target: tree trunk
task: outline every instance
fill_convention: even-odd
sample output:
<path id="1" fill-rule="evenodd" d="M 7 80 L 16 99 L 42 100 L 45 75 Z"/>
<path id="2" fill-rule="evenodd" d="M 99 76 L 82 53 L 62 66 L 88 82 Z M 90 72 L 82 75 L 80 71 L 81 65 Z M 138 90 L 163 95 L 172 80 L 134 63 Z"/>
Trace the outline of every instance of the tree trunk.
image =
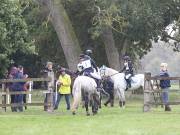
<path id="1" fill-rule="evenodd" d="M 122 44 L 122 48 L 119 54 L 120 58 L 119 60 L 120 62 L 120 67 L 122 68 L 124 65 L 123 56 L 126 54 L 128 45 L 128 40 L 126 38 Z"/>
<path id="2" fill-rule="evenodd" d="M 115 45 L 115 42 L 113 36 L 112 29 L 108 27 L 105 27 L 103 30 L 102 36 L 104 44 L 105 44 L 105 49 L 108 61 L 110 67 L 117 70 L 120 70 L 119 54 L 118 50 Z"/>
<path id="3" fill-rule="evenodd" d="M 73 70 L 77 68 L 76 66 L 78 62 L 79 55 L 81 52 L 81 51 L 78 40 L 75 34 L 74 30 L 66 12 L 61 2 L 61 0 L 40 0 L 38 1 L 42 3 L 40 4 L 45 4 L 48 8 L 50 12 L 50 19 L 55 30 L 57 34 L 64 52 L 65 57 L 68 65 L 71 70 Z"/>

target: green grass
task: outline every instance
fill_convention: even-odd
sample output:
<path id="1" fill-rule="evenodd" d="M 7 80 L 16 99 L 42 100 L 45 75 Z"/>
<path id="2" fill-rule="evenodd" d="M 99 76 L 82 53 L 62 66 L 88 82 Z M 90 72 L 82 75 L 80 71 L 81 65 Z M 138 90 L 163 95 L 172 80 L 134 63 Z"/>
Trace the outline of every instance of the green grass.
<path id="1" fill-rule="evenodd" d="M 70 111 L 66 111 L 65 106 L 63 101 L 61 104 L 62 105 L 58 110 L 51 113 L 44 112 L 42 107 L 30 107 L 22 113 L 12 113 L 9 108 L 7 112 L 0 111 L 0 135 L 180 135 L 180 129 L 179 127 L 180 123 L 180 110 L 179 106 L 172 106 L 172 112 L 166 112 L 161 108 L 154 108 L 151 112 L 147 113 L 142 113 L 142 101 L 130 99 L 125 109 L 120 109 L 116 103 L 114 108 L 107 107 L 103 107 L 96 116 L 85 116 L 85 109 L 79 108 L 77 116 L 72 116 Z"/>

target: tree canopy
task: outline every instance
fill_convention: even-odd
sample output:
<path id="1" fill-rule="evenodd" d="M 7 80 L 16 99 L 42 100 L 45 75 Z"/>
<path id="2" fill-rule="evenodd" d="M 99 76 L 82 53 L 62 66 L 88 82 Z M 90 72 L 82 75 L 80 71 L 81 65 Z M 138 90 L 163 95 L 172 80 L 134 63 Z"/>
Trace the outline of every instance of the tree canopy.
<path id="1" fill-rule="evenodd" d="M 146 54 L 149 52 L 152 46 L 152 41 L 157 42 L 161 40 L 165 42 L 170 42 L 173 40 L 174 42 L 170 44 L 174 47 L 174 51 L 179 51 L 180 35 L 179 36 L 180 16 L 180 0 L 64 0 L 58 1 L 58 5 L 56 4 L 57 0 L 50 0 L 46 7 L 42 4 L 37 3 L 33 0 L 23 1 L 2 0 L 0 4 L 0 63 L 1 67 L 0 72 L 0 76 L 2 76 L 7 68 L 13 63 L 25 65 L 28 69 L 34 75 L 38 74 L 39 70 L 46 61 L 51 61 L 56 64 L 67 67 L 69 62 L 71 62 L 73 57 L 77 57 L 80 52 L 66 54 L 77 48 L 72 49 L 74 43 L 72 41 L 73 36 L 68 36 L 67 33 L 70 35 L 75 35 L 80 47 L 83 52 L 86 49 L 93 49 L 93 56 L 97 62 L 97 65 L 107 64 L 114 65 L 109 63 L 117 64 L 117 56 L 121 57 L 126 54 L 130 55 L 133 59 L 135 63 Z M 172 30 L 177 31 L 173 36 L 170 32 L 166 30 L 168 25 L 172 25 Z M 37 0 L 44 4 L 48 2 L 45 0 Z M 70 26 L 65 28 L 64 30 L 58 26 Z M 72 45 L 67 48 L 67 43 Z M 72 54 L 72 58 L 66 58 Z M 37 69 L 37 73 L 32 72 Z M 63 31 L 66 33 L 63 36 Z"/>
<path id="2" fill-rule="evenodd" d="M 0 5 L 1 9 L 0 7 L 0 63 L 1 67 L 0 74 L 1 75 L 5 72 L 10 63 L 12 63 L 14 62 L 14 58 L 11 56 L 14 54 L 18 51 L 19 52 L 30 53 L 34 51 L 32 47 L 33 47 L 33 43 L 28 39 L 28 28 L 25 20 L 22 15 L 22 11 L 20 3 L 17 1 L 5 0 L 1 0 Z"/>

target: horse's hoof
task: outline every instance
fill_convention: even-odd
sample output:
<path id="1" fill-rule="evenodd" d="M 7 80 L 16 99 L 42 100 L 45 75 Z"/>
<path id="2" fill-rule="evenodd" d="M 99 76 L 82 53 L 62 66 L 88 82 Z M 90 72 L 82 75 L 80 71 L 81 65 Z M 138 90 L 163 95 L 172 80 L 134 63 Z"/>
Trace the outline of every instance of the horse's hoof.
<path id="1" fill-rule="evenodd" d="M 90 113 L 85 114 L 88 116 L 90 116 Z"/>
<path id="2" fill-rule="evenodd" d="M 120 100 L 119 102 L 119 106 L 122 107 L 123 107 L 123 104 Z"/>
<path id="3" fill-rule="evenodd" d="M 99 112 L 93 112 L 93 115 L 95 115 Z"/>
<path id="4" fill-rule="evenodd" d="M 125 109 L 125 106 L 123 106 L 122 109 Z"/>

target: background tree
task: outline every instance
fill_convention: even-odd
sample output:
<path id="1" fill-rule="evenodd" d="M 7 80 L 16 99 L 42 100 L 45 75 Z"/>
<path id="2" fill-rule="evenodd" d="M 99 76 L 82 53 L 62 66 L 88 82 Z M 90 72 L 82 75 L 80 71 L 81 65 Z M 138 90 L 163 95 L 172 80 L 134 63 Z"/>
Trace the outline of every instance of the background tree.
<path id="1" fill-rule="evenodd" d="M 0 68 L 0 76 L 2 76 L 6 71 L 10 64 L 14 62 L 17 59 L 14 59 L 13 55 L 17 54 L 17 52 L 20 52 L 28 54 L 28 53 L 32 53 L 34 52 L 34 48 L 33 44 L 28 38 L 28 28 L 26 23 L 22 15 L 21 16 L 22 10 L 19 1 L 3 0 L 1 0 L 0 7 L 1 7 L 0 12 Z"/>
<path id="2" fill-rule="evenodd" d="M 76 69 L 76 66 L 78 62 L 80 51 L 81 53 L 81 50 L 79 46 L 78 40 L 75 33 L 74 32 L 72 25 L 62 4 L 61 0 L 41 0 L 39 1 L 42 5 L 43 4 L 49 9 L 50 15 L 49 17 L 56 32 L 60 42 L 63 49 L 64 54 L 68 65 L 70 69 Z"/>
<path id="3" fill-rule="evenodd" d="M 175 0 L 162 0 L 164 1 L 154 0 L 137 1 L 131 0 L 126 1 L 120 0 L 115 1 L 101 0 L 96 0 L 96 6 L 98 6 L 101 12 L 100 17 L 96 17 L 97 25 L 94 27 L 97 27 L 99 32 L 99 26 L 101 29 L 100 33 L 103 33 L 103 29 L 105 25 L 110 27 L 114 30 L 113 35 L 117 46 L 119 50 L 119 55 L 122 56 L 125 54 L 132 56 L 132 58 L 140 58 L 149 51 L 152 46 L 151 40 L 158 41 L 160 35 L 162 40 L 167 41 L 168 35 L 165 35 L 164 32 L 167 26 L 175 21 L 177 21 L 179 17 L 180 10 L 179 5 L 180 7 L 180 2 Z M 100 16 L 98 12 L 96 16 Z"/>

